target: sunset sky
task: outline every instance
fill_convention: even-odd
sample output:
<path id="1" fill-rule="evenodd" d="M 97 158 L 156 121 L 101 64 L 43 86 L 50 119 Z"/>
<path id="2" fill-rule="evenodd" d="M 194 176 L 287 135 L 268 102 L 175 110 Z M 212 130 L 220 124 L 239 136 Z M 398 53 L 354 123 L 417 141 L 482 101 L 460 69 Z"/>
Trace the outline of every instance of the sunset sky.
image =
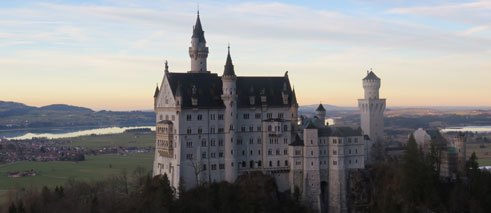
<path id="1" fill-rule="evenodd" d="M 36 106 L 59 103 L 89 107 L 95 109 L 125 110 L 152 109 L 154 87 L 162 81 L 164 60 L 168 60 L 171 72 L 187 72 L 190 68 L 188 50 L 198 3 L 209 50 L 208 70 L 222 74 L 226 58 L 227 42 L 231 44 L 231 52 L 237 74 L 246 76 L 263 75 L 283 75 L 287 69 L 301 105 L 323 103 L 341 106 L 356 106 L 357 99 L 363 96 L 361 81 L 370 67 L 382 80 L 381 96 L 388 99 L 387 106 L 491 106 L 491 1 L 411 1 L 367 0 L 329 1 L 219 1 L 147 1 L 133 0 L 71 1 L 19 1 L 0 2 L 0 100 L 21 102 Z"/>

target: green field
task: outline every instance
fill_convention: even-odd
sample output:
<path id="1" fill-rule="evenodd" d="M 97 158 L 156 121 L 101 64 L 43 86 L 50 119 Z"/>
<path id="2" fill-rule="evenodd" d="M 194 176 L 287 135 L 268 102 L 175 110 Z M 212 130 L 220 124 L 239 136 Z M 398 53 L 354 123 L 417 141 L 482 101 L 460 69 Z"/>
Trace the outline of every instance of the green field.
<path id="1" fill-rule="evenodd" d="M 155 134 L 154 132 L 146 134 L 124 133 L 119 134 L 99 135 L 94 135 L 86 136 L 71 138 L 68 140 L 73 141 L 67 145 L 69 146 L 76 147 L 84 147 L 92 149 L 96 148 L 105 147 L 149 147 L 149 146 L 153 147 L 155 143 Z"/>
<path id="2" fill-rule="evenodd" d="M 130 174 L 137 166 L 144 167 L 147 171 L 151 171 L 153 162 L 153 152 L 150 153 L 141 153 L 126 155 L 111 154 L 94 156 L 87 156 L 85 161 L 77 162 L 62 161 L 44 162 L 18 162 L 0 166 L 0 201 L 5 201 L 8 190 L 12 189 L 32 187 L 37 188 L 44 186 L 52 186 L 63 185 L 68 179 L 72 178 L 76 180 L 94 181 L 103 179 L 113 175 L 121 174 L 124 169 Z M 31 177 L 11 178 L 7 177 L 7 172 L 31 170 L 32 169 L 38 172 L 37 176 Z"/>
<path id="3" fill-rule="evenodd" d="M 478 161 L 480 166 L 491 166 L 491 145 L 489 144 L 485 144 L 484 146 L 486 147 L 480 148 L 481 144 L 468 144 L 467 147 L 467 158 L 469 158 L 473 152 L 475 152 L 477 157 L 478 157 Z"/>

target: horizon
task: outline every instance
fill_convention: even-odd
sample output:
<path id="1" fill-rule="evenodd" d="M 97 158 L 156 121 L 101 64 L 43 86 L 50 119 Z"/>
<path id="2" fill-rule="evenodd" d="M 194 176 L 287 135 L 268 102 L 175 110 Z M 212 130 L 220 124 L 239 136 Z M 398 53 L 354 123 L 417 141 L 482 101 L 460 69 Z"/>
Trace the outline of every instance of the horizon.
<path id="1" fill-rule="evenodd" d="M 309 105 L 321 102 L 340 107 L 357 107 L 356 101 L 364 95 L 361 80 L 370 68 L 382 79 L 381 98 L 387 98 L 388 108 L 406 107 L 491 107 L 491 86 L 485 79 L 491 79 L 491 28 L 489 24 L 491 9 L 491 1 L 426 1 L 396 2 L 382 1 L 368 2 L 353 0 L 344 2 L 328 1 L 312 1 L 301 3 L 286 1 L 241 2 L 237 1 L 200 1 L 200 15 L 210 53 L 208 58 L 209 70 L 221 75 L 226 56 L 227 43 L 231 43 L 231 53 L 237 74 L 241 76 L 266 75 L 282 76 L 288 70 L 291 83 L 295 88 L 300 105 Z M 2 76 L 0 91 L 10 91 L 0 94 L 0 99 L 39 107 L 56 103 L 87 107 L 96 110 L 152 110 L 154 85 L 162 82 L 164 61 L 168 59 L 171 72 L 185 72 L 191 68 L 187 52 L 196 16 L 196 3 L 168 1 L 72 1 L 67 2 L 55 1 L 33 1 L 9 2 L 0 7 L 0 25 L 4 29 L 0 36 L 0 61 Z"/>

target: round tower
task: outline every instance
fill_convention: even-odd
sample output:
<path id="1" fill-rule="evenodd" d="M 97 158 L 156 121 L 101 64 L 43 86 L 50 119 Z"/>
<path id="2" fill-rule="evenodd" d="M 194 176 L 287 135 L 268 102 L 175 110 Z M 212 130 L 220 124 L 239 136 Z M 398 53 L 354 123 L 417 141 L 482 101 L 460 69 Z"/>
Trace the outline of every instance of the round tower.
<path id="1" fill-rule="evenodd" d="M 364 97 L 366 99 L 379 99 L 379 91 L 381 84 L 380 78 L 379 78 L 371 71 L 367 71 L 367 75 L 363 80 L 363 86 L 365 94 Z"/>
<path id="2" fill-rule="evenodd" d="M 316 110 L 316 115 L 318 118 L 322 123 L 322 125 L 325 125 L 326 115 L 326 111 L 322 104 L 319 104 L 318 108 Z"/>
<path id="3" fill-rule="evenodd" d="M 207 71 L 207 59 L 208 53 L 209 51 L 207 46 L 206 48 L 206 41 L 204 36 L 204 32 L 202 27 L 199 15 L 199 11 L 198 11 L 196 23 L 194 27 L 193 28 L 193 33 L 191 41 L 191 47 L 189 47 L 189 54 L 191 61 L 191 68 L 190 72 L 196 72 L 200 73 L 202 72 L 206 73 Z"/>
<path id="4" fill-rule="evenodd" d="M 225 107 L 224 119 L 225 135 L 224 139 L 225 143 L 225 180 L 228 182 L 233 183 L 238 175 L 238 168 L 239 166 L 237 162 L 236 134 L 235 133 L 237 126 L 237 103 L 236 84 L 237 76 L 235 75 L 234 68 L 230 54 L 230 47 L 228 47 L 228 53 L 223 75 L 222 76 L 222 90 L 223 92 L 221 97 L 224 103 Z"/>

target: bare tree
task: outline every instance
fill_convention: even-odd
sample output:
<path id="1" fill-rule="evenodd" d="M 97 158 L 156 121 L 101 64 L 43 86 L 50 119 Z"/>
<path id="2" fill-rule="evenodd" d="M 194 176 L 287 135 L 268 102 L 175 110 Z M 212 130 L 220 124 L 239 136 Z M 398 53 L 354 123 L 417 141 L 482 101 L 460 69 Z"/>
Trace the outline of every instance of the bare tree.
<path id="1" fill-rule="evenodd" d="M 193 168 L 196 180 L 196 183 L 198 187 L 200 184 L 200 180 L 199 178 L 202 171 L 204 171 L 203 167 L 201 166 L 201 162 L 195 159 L 191 160 L 189 160 L 191 165 Z"/>

